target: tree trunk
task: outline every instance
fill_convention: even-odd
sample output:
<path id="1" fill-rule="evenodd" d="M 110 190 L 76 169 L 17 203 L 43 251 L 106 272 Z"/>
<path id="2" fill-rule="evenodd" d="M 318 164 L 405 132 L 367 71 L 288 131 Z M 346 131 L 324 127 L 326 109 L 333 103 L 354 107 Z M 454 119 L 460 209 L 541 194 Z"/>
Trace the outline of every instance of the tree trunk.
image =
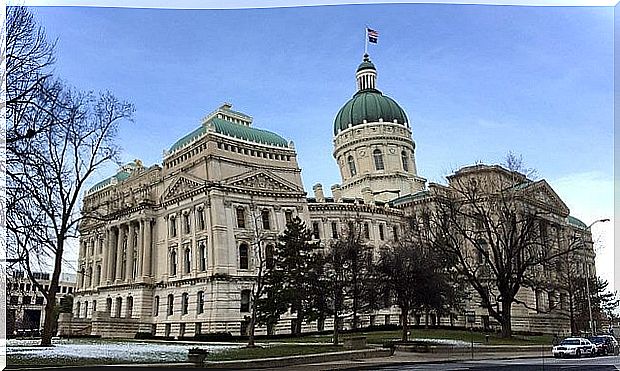
<path id="1" fill-rule="evenodd" d="M 401 340 L 404 342 L 408 341 L 408 333 L 409 329 L 408 314 L 409 311 L 408 308 L 401 308 L 402 324 L 402 335 Z"/>
<path id="2" fill-rule="evenodd" d="M 333 345 L 339 345 L 339 341 L 338 337 L 339 333 L 338 324 L 339 326 L 339 320 L 337 312 L 335 315 L 334 313 L 334 319 L 333 338 Z"/>
<path id="3" fill-rule="evenodd" d="M 569 295 L 569 314 L 571 330 L 571 336 L 576 336 L 577 332 L 575 320 L 574 315 L 574 307 L 573 296 L 572 291 Z"/>
<path id="4" fill-rule="evenodd" d="M 295 335 L 300 336 L 302 331 L 302 324 L 303 314 L 300 309 L 299 311 L 298 309 L 297 314 L 295 326 Z"/>
<path id="5" fill-rule="evenodd" d="M 64 240 L 57 237 L 57 249 L 54 261 L 54 270 L 51 279 L 45 309 L 45 317 L 43 331 L 41 335 L 41 346 L 51 346 L 51 340 L 54 335 L 54 330 L 56 319 L 54 315 L 54 309 L 56 305 L 56 295 L 58 291 L 59 281 L 62 264 L 62 257 L 64 250 Z"/>
<path id="6" fill-rule="evenodd" d="M 429 327 L 429 310 L 427 309 L 425 309 L 425 329 L 428 329 Z"/>
<path id="7" fill-rule="evenodd" d="M 501 312 L 502 314 L 501 319 L 502 317 L 501 326 L 502 326 L 501 333 L 501 338 L 509 338 L 512 336 L 511 319 L 511 306 L 512 302 L 507 300 L 502 302 L 502 308 Z"/>

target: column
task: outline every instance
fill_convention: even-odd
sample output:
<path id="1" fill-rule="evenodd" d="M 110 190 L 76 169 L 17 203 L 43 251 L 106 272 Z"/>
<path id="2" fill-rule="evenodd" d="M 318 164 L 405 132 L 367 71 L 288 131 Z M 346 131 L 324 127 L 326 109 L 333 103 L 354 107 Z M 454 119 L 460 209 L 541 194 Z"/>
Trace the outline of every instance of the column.
<path id="1" fill-rule="evenodd" d="M 148 217 L 144 222 L 144 247 L 143 270 L 143 277 L 147 278 L 151 276 L 151 264 L 152 242 L 152 220 Z"/>
<path id="2" fill-rule="evenodd" d="M 133 270 L 133 265 L 134 245 L 133 247 L 135 229 L 134 228 L 134 223 L 130 221 L 128 228 L 127 248 L 126 255 L 126 274 L 125 281 L 128 282 L 132 281 L 133 277 L 132 278 Z"/>
<path id="3" fill-rule="evenodd" d="M 125 235 L 125 231 L 122 225 L 118 229 L 118 234 L 116 250 L 116 259 L 115 282 L 120 282 L 121 278 L 122 267 L 123 249 L 123 242 Z"/>
<path id="4" fill-rule="evenodd" d="M 115 270 L 116 238 L 114 230 L 111 226 L 107 231 L 107 244 L 108 248 L 106 261 L 107 269 L 107 283 L 110 284 L 114 281 Z"/>
<path id="5" fill-rule="evenodd" d="M 145 249 L 144 244 L 144 228 L 145 222 L 142 218 L 138 222 L 138 230 L 137 253 L 137 271 L 136 278 L 143 278 L 143 257 Z"/>

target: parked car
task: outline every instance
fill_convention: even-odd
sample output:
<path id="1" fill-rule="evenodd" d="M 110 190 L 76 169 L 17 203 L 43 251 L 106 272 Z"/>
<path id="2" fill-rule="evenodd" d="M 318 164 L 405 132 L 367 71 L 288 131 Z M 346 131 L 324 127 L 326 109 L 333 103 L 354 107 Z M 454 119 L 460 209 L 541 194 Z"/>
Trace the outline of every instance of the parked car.
<path id="1" fill-rule="evenodd" d="M 605 338 L 606 337 L 598 336 L 592 336 L 587 338 L 595 345 L 595 355 L 599 355 L 602 356 L 606 355 L 610 353 L 610 349 L 613 353 L 613 348 L 609 347 L 608 343 L 610 343 L 610 340 Z"/>
<path id="2" fill-rule="evenodd" d="M 605 345 L 605 354 L 616 355 L 620 354 L 620 345 L 614 336 L 607 334 L 604 334 L 593 337 L 590 340 L 594 343 L 596 342 L 591 340 L 596 338 L 597 342 L 603 342 Z"/>
<path id="3" fill-rule="evenodd" d="M 583 355 L 595 356 L 596 352 L 596 346 L 591 342 L 587 339 L 583 338 L 567 338 L 563 340 L 558 345 L 553 347 L 552 352 L 553 356 L 557 358 L 559 357 L 570 356 L 580 357 Z"/>

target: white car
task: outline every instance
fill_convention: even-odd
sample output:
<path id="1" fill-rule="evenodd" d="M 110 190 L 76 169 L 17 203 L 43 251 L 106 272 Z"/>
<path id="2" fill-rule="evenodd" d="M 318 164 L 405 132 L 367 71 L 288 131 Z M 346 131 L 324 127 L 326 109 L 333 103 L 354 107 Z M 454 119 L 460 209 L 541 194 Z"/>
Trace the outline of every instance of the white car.
<path id="1" fill-rule="evenodd" d="M 584 338 L 566 338 L 559 344 L 553 347 L 552 352 L 553 356 L 557 358 L 559 357 L 570 356 L 580 357 L 584 355 L 594 356 L 596 352 L 596 346 L 588 340 Z"/>

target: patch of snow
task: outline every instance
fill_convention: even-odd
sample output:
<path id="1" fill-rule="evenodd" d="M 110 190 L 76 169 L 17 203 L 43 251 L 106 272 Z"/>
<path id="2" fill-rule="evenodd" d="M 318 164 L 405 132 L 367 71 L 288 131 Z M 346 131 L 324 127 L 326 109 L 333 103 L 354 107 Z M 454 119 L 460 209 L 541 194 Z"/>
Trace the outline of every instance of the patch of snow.
<path id="1" fill-rule="evenodd" d="M 445 339 L 422 338 L 411 338 L 408 340 L 413 341 L 419 341 L 428 343 L 431 345 L 441 345 L 461 347 L 466 346 L 470 346 L 471 344 L 470 342 L 462 341 L 463 340 Z"/>
<path id="2" fill-rule="evenodd" d="M 122 341 L 94 339 L 63 339 L 53 340 L 53 347 L 39 347 L 39 340 L 16 340 L 12 339 L 7 341 L 6 355 L 10 356 L 30 358 L 58 359 L 67 358 L 112 359 L 121 363 L 175 362 L 187 361 L 188 349 L 197 345 L 139 341 Z M 199 347 L 214 353 L 239 346 L 227 345 L 214 345 L 202 343 Z"/>

